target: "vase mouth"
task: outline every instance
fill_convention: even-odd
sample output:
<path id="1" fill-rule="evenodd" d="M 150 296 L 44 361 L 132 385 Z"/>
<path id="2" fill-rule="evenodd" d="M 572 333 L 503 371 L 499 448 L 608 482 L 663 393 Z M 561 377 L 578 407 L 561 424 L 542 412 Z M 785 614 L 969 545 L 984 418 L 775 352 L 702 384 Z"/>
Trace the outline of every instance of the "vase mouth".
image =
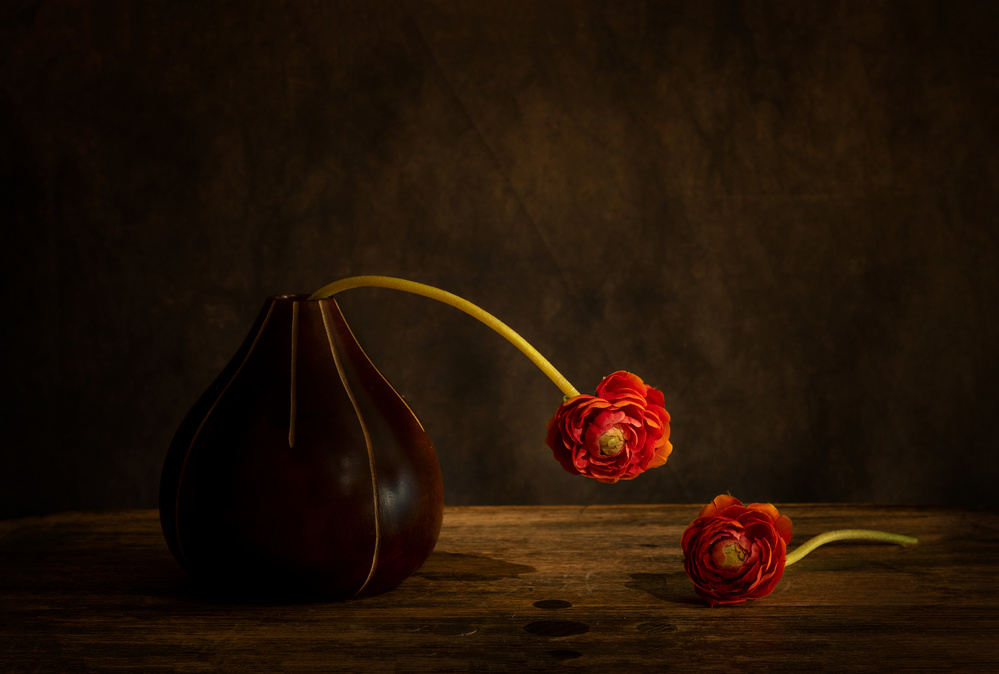
<path id="1" fill-rule="evenodd" d="M 275 301 L 281 301 L 285 302 L 292 301 L 316 301 L 314 302 L 322 301 L 322 299 L 310 300 L 311 294 L 281 294 L 270 296 L 268 299 Z M 330 298 L 322 298 L 325 299 L 332 299 Z"/>

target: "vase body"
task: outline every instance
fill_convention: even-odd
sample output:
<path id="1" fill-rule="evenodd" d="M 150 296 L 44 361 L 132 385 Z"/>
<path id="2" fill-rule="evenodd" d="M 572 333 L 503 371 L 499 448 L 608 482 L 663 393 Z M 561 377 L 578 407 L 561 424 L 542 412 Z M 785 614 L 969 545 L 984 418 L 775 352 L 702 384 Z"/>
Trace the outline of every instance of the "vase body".
<path id="1" fill-rule="evenodd" d="M 441 472 L 430 438 L 408 405 L 371 363 L 356 340 L 334 300 L 309 300 L 304 296 L 269 297 L 240 349 L 182 422 L 169 448 L 160 483 L 160 517 L 165 537 L 174 556 L 192 576 L 212 590 L 242 598 L 313 600 L 338 599 L 375 594 L 395 587 L 422 565 L 436 544 L 444 511 Z"/>

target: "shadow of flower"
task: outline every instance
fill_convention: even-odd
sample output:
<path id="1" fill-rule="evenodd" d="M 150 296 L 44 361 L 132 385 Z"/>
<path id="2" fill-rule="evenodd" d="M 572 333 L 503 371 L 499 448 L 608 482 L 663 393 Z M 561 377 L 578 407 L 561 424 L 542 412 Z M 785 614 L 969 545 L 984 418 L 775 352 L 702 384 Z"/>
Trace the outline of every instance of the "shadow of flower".
<path id="1" fill-rule="evenodd" d="M 469 554 L 435 551 L 414 575 L 430 581 L 488 582 L 517 577 L 522 574 L 535 572 L 537 568 L 527 565 L 512 563 L 483 556 Z"/>
<path id="2" fill-rule="evenodd" d="M 680 572 L 663 574 L 647 573 L 640 573 L 628 574 L 633 581 L 626 583 L 626 587 L 645 592 L 658 599 L 678 603 L 697 605 L 703 605 L 703 600 L 696 596 L 685 573 Z"/>

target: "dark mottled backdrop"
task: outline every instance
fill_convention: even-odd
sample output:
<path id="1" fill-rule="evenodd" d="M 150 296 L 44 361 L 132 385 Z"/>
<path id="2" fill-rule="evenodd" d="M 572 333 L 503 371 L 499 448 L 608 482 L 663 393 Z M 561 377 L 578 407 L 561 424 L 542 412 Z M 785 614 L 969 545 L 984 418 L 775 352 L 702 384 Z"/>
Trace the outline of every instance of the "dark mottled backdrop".
<path id="1" fill-rule="evenodd" d="M 267 294 L 310 291 L 347 274 L 401 275 L 460 293 L 518 328 L 583 391 L 614 369 L 631 369 L 664 391 L 673 417 L 674 454 L 667 466 L 626 484 L 604 485 L 566 474 L 543 445 L 543 427 L 562 394 L 508 343 L 452 308 L 389 290 L 358 289 L 341 297 L 345 312 L 372 358 L 412 403 L 437 442 L 449 504 L 701 502 L 724 490 L 749 500 L 987 503 L 997 481 L 999 115 L 997 2 L 748 2 L 331 2 L 323 0 L 212 2 L 14 1 L 0 3 L 0 215 L 3 225 L 5 403 L 0 457 L 0 516 L 83 508 L 153 507 L 162 458 L 179 419 L 237 348 Z"/>

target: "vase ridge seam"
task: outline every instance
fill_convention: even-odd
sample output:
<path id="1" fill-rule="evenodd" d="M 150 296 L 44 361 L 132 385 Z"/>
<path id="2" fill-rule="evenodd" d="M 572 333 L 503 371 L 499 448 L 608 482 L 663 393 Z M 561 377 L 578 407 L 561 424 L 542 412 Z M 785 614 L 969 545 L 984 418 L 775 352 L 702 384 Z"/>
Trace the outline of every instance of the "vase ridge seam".
<path id="1" fill-rule="evenodd" d="M 217 396 L 201 421 L 191 440 L 185 453 L 180 469 L 177 482 L 177 492 L 175 500 L 174 525 L 178 551 L 184 567 L 190 570 L 190 565 L 187 560 L 183 542 L 180 533 L 180 510 L 181 488 L 187 463 L 194 446 L 205 424 L 210 417 L 225 394 L 239 375 L 252 354 L 269 321 L 275 305 L 272 302 L 245 356 L 239 366 Z"/>
<path id="2" fill-rule="evenodd" d="M 375 539 L 371 565 L 367 577 L 354 596 L 360 595 L 372 580 L 376 571 L 381 545 L 380 508 L 377 476 L 375 470 L 374 452 L 369 432 L 356 398 L 348 380 L 335 346 L 330 324 L 329 308 L 325 304 L 321 304 L 321 312 L 325 330 L 333 359 L 341 381 L 350 400 L 364 437 L 369 461 L 369 470 L 371 475 Z"/>

